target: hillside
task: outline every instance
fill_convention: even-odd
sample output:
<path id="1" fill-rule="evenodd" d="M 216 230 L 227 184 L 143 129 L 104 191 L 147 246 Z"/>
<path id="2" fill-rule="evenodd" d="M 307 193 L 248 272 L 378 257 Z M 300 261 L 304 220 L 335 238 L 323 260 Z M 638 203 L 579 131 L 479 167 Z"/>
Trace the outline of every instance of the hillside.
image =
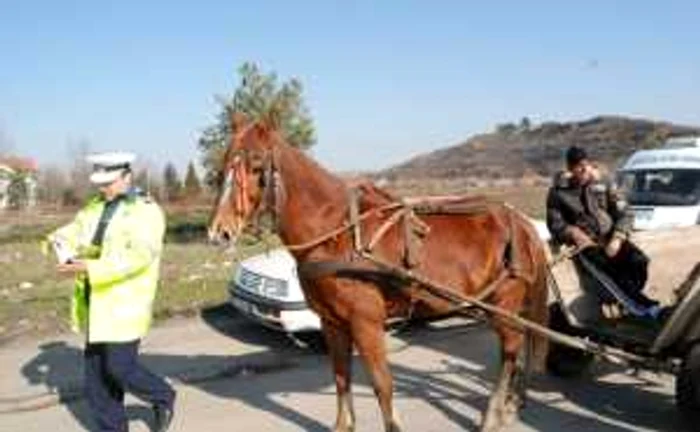
<path id="1" fill-rule="evenodd" d="M 615 167 L 634 150 L 657 147 L 669 136 L 700 134 L 700 127 L 684 126 L 666 122 L 611 116 L 601 116 L 578 122 L 547 122 L 532 126 L 526 120 L 519 125 L 511 124 L 500 125 L 496 131 L 471 137 L 466 142 L 417 157 L 383 171 L 379 174 L 389 180 L 408 178 L 462 178 L 467 177 L 485 179 L 536 177 L 548 177 L 561 168 L 563 153 L 569 145 L 575 144 L 585 147 L 592 156 L 608 167 Z"/>

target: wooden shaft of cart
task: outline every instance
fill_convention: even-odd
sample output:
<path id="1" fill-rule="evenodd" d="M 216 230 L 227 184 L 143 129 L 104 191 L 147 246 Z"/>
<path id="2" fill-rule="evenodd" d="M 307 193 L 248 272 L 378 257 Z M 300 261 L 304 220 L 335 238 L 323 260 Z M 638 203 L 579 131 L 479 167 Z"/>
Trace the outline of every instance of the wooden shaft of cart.
<path id="1" fill-rule="evenodd" d="M 585 351 L 614 363 L 649 364 L 648 358 L 637 355 L 612 347 L 597 343 L 578 337 L 568 335 L 555 331 L 496 306 L 474 297 L 458 293 L 448 287 L 430 280 L 404 268 L 399 267 L 381 258 L 370 252 L 362 251 L 361 256 L 397 277 L 418 283 L 432 295 L 443 299 L 453 304 L 460 309 L 475 308 L 505 319 L 520 328 L 546 337 L 555 342 L 573 348 Z"/>

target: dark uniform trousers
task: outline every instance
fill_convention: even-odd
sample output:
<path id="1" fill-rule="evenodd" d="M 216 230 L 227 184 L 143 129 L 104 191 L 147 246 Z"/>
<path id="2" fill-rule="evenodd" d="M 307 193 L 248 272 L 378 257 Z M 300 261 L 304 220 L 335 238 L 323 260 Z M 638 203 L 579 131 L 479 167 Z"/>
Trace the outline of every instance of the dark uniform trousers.
<path id="1" fill-rule="evenodd" d="M 128 425 L 124 405 L 124 396 L 126 390 L 154 406 L 163 406 L 172 407 L 175 397 L 175 393 L 173 389 L 166 381 L 144 368 L 138 361 L 138 352 L 140 340 L 130 342 L 106 343 L 87 343 L 85 350 L 85 384 L 87 401 L 95 417 L 99 432 L 124 432 L 128 430 Z"/>
<path id="2" fill-rule="evenodd" d="M 624 241 L 617 255 L 613 257 L 608 257 L 603 247 L 589 247 L 580 252 L 586 259 L 610 277 L 628 297 L 641 306 L 649 307 L 657 303 L 645 296 L 642 292 L 647 282 L 649 258 L 639 248 L 629 241 Z M 601 301 L 607 302 L 613 300 L 612 295 L 606 291 L 600 291 Z"/>

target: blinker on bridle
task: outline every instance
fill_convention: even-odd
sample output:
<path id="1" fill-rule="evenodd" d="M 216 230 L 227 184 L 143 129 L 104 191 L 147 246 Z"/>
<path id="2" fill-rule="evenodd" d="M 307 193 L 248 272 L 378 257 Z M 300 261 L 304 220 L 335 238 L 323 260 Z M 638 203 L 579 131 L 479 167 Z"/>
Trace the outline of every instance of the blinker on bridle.
<path id="1" fill-rule="evenodd" d="M 265 216 L 269 215 L 271 223 L 268 231 L 277 232 L 278 228 L 281 180 L 277 166 L 275 150 L 269 150 L 262 153 L 243 150 L 234 151 L 232 161 L 226 169 L 223 185 L 223 189 L 219 205 L 231 199 L 231 193 L 235 194 L 236 203 L 236 209 L 247 215 L 249 203 L 248 194 L 249 189 L 248 178 L 249 171 L 257 174 L 257 185 L 261 192 L 261 200 L 250 220 L 250 224 L 254 229 L 254 236 L 262 237 Z"/>

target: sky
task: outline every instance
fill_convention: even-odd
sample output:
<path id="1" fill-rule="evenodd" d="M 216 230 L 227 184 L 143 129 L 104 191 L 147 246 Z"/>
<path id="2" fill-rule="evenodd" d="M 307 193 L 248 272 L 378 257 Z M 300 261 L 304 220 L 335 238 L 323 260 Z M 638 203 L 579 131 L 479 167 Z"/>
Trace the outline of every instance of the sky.
<path id="1" fill-rule="evenodd" d="M 68 163 L 82 143 L 89 143 L 90 151 L 123 150 L 136 152 L 141 161 L 158 167 L 170 160 L 182 169 L 190 160 L 197 161 L 196 137 L 213 121 L 219 108 L 215 96 L 231 94 L 238 81 L 235 69 L 245 61 L 253 61 L 285 78 L 298 77 L 305 86 L 305 98 L 315 121 L 318 141 L 311 154 L 332 170 L 371 170 L 386 167 L 419 154 L 459 143 L 473 134 L 491 130 L 496 124 L 528 117 L 533 121 L 578 120 L 601 114 L 629 115 L 700 125 L 700 37 L 698 1 L 498 1 L 264 1 L 71 1 L 0 0 L 0 134 L 16 153 L 37 158 L 41 165 Z"/>

